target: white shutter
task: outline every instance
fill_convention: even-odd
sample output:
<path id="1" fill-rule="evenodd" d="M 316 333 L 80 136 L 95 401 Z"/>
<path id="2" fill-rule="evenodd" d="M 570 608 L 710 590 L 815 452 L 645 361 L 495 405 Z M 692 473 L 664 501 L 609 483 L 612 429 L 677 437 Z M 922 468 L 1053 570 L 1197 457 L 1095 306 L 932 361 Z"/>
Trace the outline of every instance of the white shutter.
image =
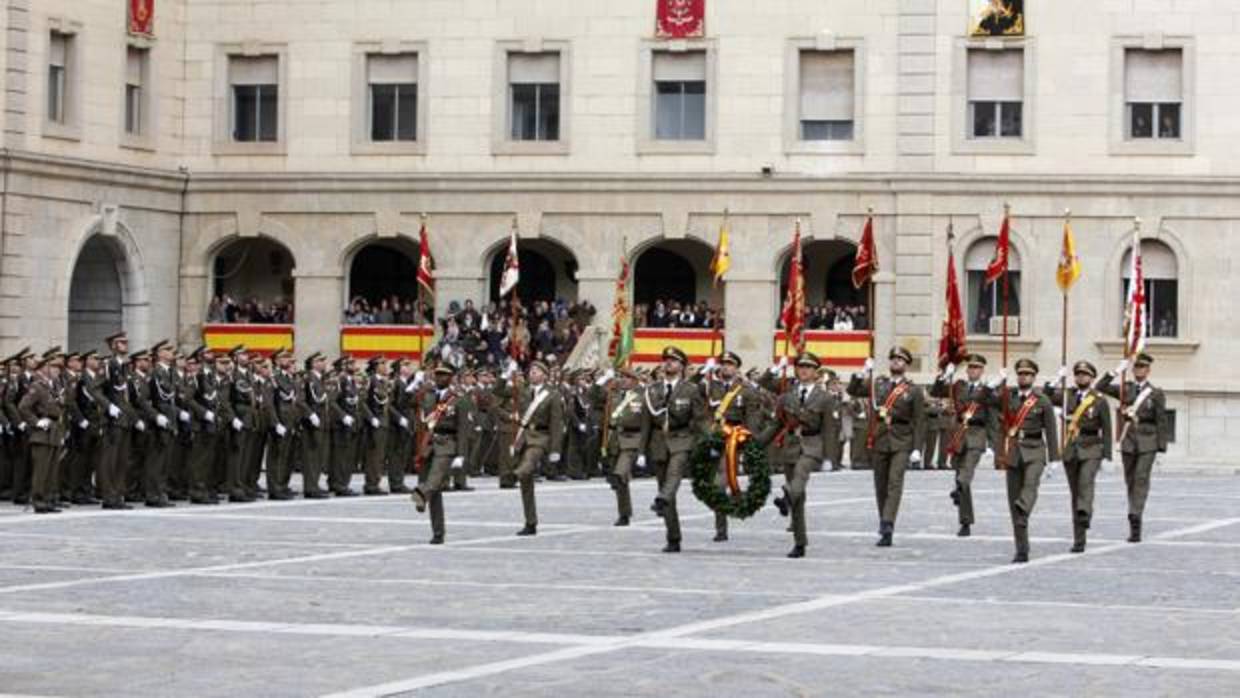
<path id="1" fill-rule="evenodd" d="M 706 56 L 704 51 L 697 51 L 678 53 L 659 51 L 654 53 L 653 68 L 653 79 L 657 82 L 704 82 L 706 78 Z"/>
<path id="2" fill-rule="evenodd" d="M 240 56 L 230 56 L 229 72 L 230 84 L 235 85 L 278 85 L 278 58 L 274 56 L 248 57 Z"/>
<path id="3" fill-rule="evenodd" d="M 836 51 L 802 51 L 800 67 L 801 113 L 801 120 L 826 121 L 852 121 L 854 117 L 854 53 L 850 50 Z"/>
<path id="4" fill-rule="evenodd" d="M 66 35 L 53 32 L 50 35 L 48 61 L 50 65 L 61 67 L 66 67 L 67 45 L 68 39 Z"/>
<path id="5" fill-rule="evenodd" d="M 1125 52 L 1125 94 L 1127 102 L 1179 103 L 1183 100 L 1182 83 L 1182 53 L 1179 49 L 1153 51 L 1130 49 Z"/>
<path id="6" fill-rule="evenodd" d="M 1023 72 L 1024 52 L 1020 49 L 996 50 L 971 49 L 968 53 L 968 100 L 976 101 L 1023 102 L 1024 78 Z"/>
<path id="7" fill-rule="evenodd" d="M 994 258 L 998 237 L 987 237 L 977 241 L 971 245 L 965 257 L 965 271 L 985 271 Z M 1012 271 L 1020 271 L 1020 257 L 1014 245 L 1009 248 L 1008 268 Z"/>
<path id="8" fill-rule="evenodd" d="M 418 71 L 417 54 L 413 53 L 391 55 L 377 54 L 368 54 L 367 59 L 368 81 L 371 84 L 412 84 L 417 82 Z"/>
<path id="9" fill-rule="evenodd" d="M 143 61 L 145 54 L 143 50 L 134 48 L 129 48 L 127 53 L 126 76 L 126 85 L 141 86 L 143 83 L 142 75 L 143 71 Z"/>
<path id="10" fill-rule="evenodd" d="M 1155 240 L 1142 240 L 1141 247 L 1143 274 L 1146 279 L 1173 280 L 1177 278 L 1177 265 L 1175 255 L 1168 246 Z M 1130 248 L 1124 255 L 1122 266 L 1123 279 L 1131 279 L 1132 251 Z"/>
<path id="11" fill-rule="evenodd" d="M 558 84 L 560 80 L 560 54 L 556 52 L 546 52 L 542 53 L 509 53 L 509 80 L 511 84 Z"/>

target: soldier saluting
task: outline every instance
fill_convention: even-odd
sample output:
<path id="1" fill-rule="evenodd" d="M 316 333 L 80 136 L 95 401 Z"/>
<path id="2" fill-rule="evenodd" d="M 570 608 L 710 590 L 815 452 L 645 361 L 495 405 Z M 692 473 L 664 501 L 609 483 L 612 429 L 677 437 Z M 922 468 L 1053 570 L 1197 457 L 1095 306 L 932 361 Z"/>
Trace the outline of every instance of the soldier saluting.
<path id="1" fill-rule="evenodd" d="M 526 536 L 537 535 L 537 515 L 534 482 L 535 471 L 544 455 L 552 466 L 560 462 L 559 444 L 563 442 L 564 404 L 557 390 L 547 383 L 549 372 L 547 366 L 539 360 L 530 363 L 527 386 L 514 389 L 505 381 L 498 381 L 493 391 L 501 398 L 515 396 L 515 411 L 519 416 L 516 435 L 511 448 L 517 460 L 516 476 L 520 487 L 525 525 L 516 535 Z"/>
<path id="2" fill-rule="evenodd" d="M 1134 380 L 1124 383 L 1122 387 L 1114 383 L 1116 374 L 1122 374 L 1127 367 L 1127 360 L 1121 361 L 1115 372 L 1109 372 L 1099 381 L 1098 390 L 1118 399 L 1122 396 L 1120 411 L 1122 418 L 1119 422 L 1121 449 L 1128 500 L 1128 518 L 1130 526 L 1129 542 L 1140 542 L 1142 533 L 1142 518 L 1149 491 L 1151 474 L 1158 455 L 1166 452 L 1169 438 L 1167 427 L 1165 393 L 1148 381 L 1153 358 L 1149 353 L 1141 352 L 1136 355 L 1133 365 Z"/>
<path id="3" fill-rule="evenodd" d="M 1086 546 L 1086 533 L 1092 520 L 1095 481 L 1101 462 L 1112 458 L 1112 426 L 1106 398 L 1091 385 L 1097 377 L 1097 369 L 1089 361 L 1078 361 L 1073 368 L 1075 387 L 1066 390 L 1048 382 L 1044 389 L 1054 403 L 1064 405 L 1068 419 L 1064 440 L 1063 463 L 1069 486 L 1073 514 L 1074 540 L 1070 553 L 1083 553 Z M 1066 376 L 1066 367 L 1060 370 L 1060 378 Z"/>

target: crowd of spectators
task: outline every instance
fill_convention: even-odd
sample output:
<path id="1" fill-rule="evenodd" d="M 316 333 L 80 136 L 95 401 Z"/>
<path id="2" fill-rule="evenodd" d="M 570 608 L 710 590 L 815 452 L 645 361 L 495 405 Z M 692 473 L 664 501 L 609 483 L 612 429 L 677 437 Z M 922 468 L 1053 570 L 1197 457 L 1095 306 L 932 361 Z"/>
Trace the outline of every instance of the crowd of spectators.
<path id="1" fill-rule="evenodd" d="M 635 326 L 649 328 L 687 328 L 710 329 L 723 327 L 722 310 L 709 307 L 705 302 L 691 303 L 672 300 L 657 300 L 652 304 L 637 304 L 634 308 L 634 318 Z"/>
<path id="2" fill-rule="evenodd" d="M 509 302 L 493 303 L 478 309 L 471 300 L 450 302 L 445 317 L 438 319 L 438 340 L 432 351 L 440 359 L 458 368 L 487 366 L 498 367 L 512 357 L 523 363 L 533 360 L 539 360 L 554 364 L 560 362 L 573 351 L 582 333 L 594 320 L 596 309 L 588 302 L 570 303 L 562 299 L 551 301 L 537 301 L 521 304 L 514 310 Z"/>
<path id="3" fill-rule="evenodd" d="M 428 302 L 400 297 L 394 294 L 373 302 L 361 296 L 355 296 L 343 311 L 342 322 L 347 325 L 426 325 L 434 322 L 433 306 Z"/>
<path id="4" fill-rule="evenodd" d="M 252 297 L 245 300 L 236 300 L 226 293 L 213 297 L 208 306 L 206 322 L 211 323 L 269 324 L 291 324 L 294 320 L 293 304 L 289 301 L 282 299 L 264 302 Z"/>

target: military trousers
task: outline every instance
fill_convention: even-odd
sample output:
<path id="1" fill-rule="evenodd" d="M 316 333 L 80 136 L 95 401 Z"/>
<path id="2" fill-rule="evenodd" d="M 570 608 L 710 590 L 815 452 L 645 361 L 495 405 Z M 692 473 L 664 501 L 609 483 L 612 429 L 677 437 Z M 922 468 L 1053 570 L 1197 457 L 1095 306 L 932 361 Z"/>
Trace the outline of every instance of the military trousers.
<path id="1" fill-rule="evenodd" d="M 53 503 L 55 495 L 53 478 L 60 452 L 60 447 L 52 445 L 39 443 L 34 443 L 29 445 L 31 470 L 30 493 L 31 503 L 37 507 L 49 506 Z"/>
<path id="2" fill-rule="evenodd" d="M 143 497 L 146 503 L 156 503 L 167 499 L 167 468 L 172 445 L 175 440 L 175 435 L 166 430 L 157 428 L 148 435 L 143 461 L 143 474 L 142 481 Z"/>
<path id="3" fill-rule="evenodd" d="M 1143 453 L 1127 452 L 1122 453 L 1124 469 L 1124 475 L 1128 501 L 1128 513 L 1130 517 L 1142 518 L 1149 492 L 1151 476 L 1157 453 L 1152 451 Z"/>
<path id="4" fill-rule="evenodd" d="M 659 487 L 658 497 L 663 501 L 663 513 L 668 543 L 679 543 L 681 539 L 681 530 L 676 501 L 678 490 L 688 466 L 689 451 L 669 453 L 666 461 L 655 462 L 655 472 Z"/>
<path id="5" fill-rule="evenodd" d="M 534 479 L 538 466 L 546 454 L 546 449 L 542 447 L 526 444 L 521 450 L 517 467 L 515 472 L 520 488 L 525 524 L 529 526 L 536 526 L 538 522 Z"/>
<path id="6" fill-rule="evenodd" d="M 381 481 L 385 473 L 387 462 L 387 448 L 388 430 L 384 425 L 377 428 L 368 428 L 365 438 L 365 443 L 363 460 L 364 466 L 364 490 L 368 493 L 381 492 Z"/>
<path id="7" fill-rule="evenodd" d="M 1027 553 L 1029 549 L 1028 526 L 1037 501 L 1040 484 L 1045 466 L 1045 460 L 1040 458 L 1025 459 L 1021 454 L 1021 448 L 1012 448 L 1012 462 L 1005 472 L 1007 496 L 1015 543 L 1017 551 Z"/>
<path id="8" fill-rule="evenodd" d="M 1064 468 L 1069 487 L 1073 521 L 1076 524 L 1088 529 L 1092 518 L 1096 477 L 1100 467 L 1100 459 L 1091 458 L 1064 461 Z"/>
<path id="9" fill-rule="evenodd" d="M 453 450 L 441 452 L 433 452 L 428 460 L 422 477 L 416 489 L 420 491 L 426 499 L 429 509 L 432 532 L 435 537 L 442 537 L 445 533 L 445 521 L 443 503 L 443 491 L 448 482 L 452 459 L 456 458 Z"/>
<path id="10" fill-rule="evenodd" d="M 639 455 L 637 449 L 622 449 L 617 457 L 609 479 L 616 496 L 618 515 L 625 518 L 631 518 L 633 514 L 631 496 L 630 484 L 632 477 L 632 469 Z"/>
<path id="11" fill-rule="evenodd" d="M 330 456 L 329 451 L 328 434 L 320 429 L 306 427 L 298 433 L 295 443 L 302 470 L 303 484 L 303 494 L 318 494 L 323 491 L 320 484 L 325 464 Z"/>
<path id="12" fill-rule="evenodd" d="M 350 489 L 351 480 L 354 468 L 358 437 L 356 433 L 350 429 L 338 429 L 332 432 L 332 440 L 331 459 L 329 467 L 329 487 L 335 494 Z"/>
<path id="13" fill-rule="evenodd" d="M 908 450 L 881 452 L 871 450 L 870 457 L 872 466 L 877 508 L 881 522 L 895 524 L 902 499 L 905 473 L 911 455 Z"/>
<path id="14" fill-rule="evenodd" d="M 395 493 L 406 492 L 405 476 L 412 454 L 414 435 L 412 431 L 406 428 L 394 428 L 388 433 L 387 475 L 389 490 Z"/>
<path id="15" fill-rule="evenodd" d="M 807 527 L 805 511 L 806 493 L 811 473 L 820 464 L 817 458 L 803 454 L 792 467 L 786 478 L 786 482 L 784 486 L 791 515 L 792 529 L 795 545 L 804 547 L 808 544 L 807 535 Z"/>
<path id="16" fill-rule="evenodd" d="M 952 498 L 958 509 L 958 520 L 961 525 L 972 525 L 975 521 L 973 497 L 971 487 L 983 449 L 964 447 L 962 451 L 954 456 L 955 480 L 955 490 Z"/>
<path id="17" fill-rule="evenodd" d="M 124 498 L 130 436 L 130 429 L 116 426 L 107 426 L 101 438 L 99 447 L 101 452 L 97 466 L 98 486 L 101 498 L 105 504 L 121 504 Z"/>
<path id="18" fill-rule="evenodd" d="M 195 442 L 196 446 L 190 457 L 190 474 L 189 495 L 192 501 L 201 502 L 213 496 L 213 487 L 212 478 L 217 449 L 221 447 L 223 442 L 220 435 L 214 432 L 198 432 Z"/>

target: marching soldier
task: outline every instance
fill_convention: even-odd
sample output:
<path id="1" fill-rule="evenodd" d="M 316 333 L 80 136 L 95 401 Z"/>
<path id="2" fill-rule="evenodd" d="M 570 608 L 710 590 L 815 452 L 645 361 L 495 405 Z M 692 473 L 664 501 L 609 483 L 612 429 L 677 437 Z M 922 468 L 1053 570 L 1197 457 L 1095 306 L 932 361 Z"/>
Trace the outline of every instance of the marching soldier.
<path id="1" fill-rule="evenodd" d="M 337 373 L 335 384 L 335 396 L 331 404 L 332 446 L 332 460 L 330 466 L 329 487 L 336 496 L 354 496 L 358 494 L 350 488 L 356 457 L 360 414 L 358 382 L 354 374 L 356 369 L 354 359 L 347 355 L 338 358 L 335 365 Z"/>
<path id="2" fill-rule="evenodd" d="M 1149 378 L 1153 357 L 1146 352 L 1137 353 L 1133 366 L 1133 381 L 1128 381 L 1121 386 L 1114 383 L 1117 374 L 1122 374 L 1127 367 L 1127 361 L 1122 361 L 1115 371 L 1107 373 L 1099 382 L 1098 390 L 1119 400 L 1122 394 L 1119 425 L 1125 482 L 1127 490 L 1130 531 L 1128 542 L 1139 543 L 1142 535 L 1142 518 L 1149 492 L 1152 470 L 1159 455 L 1166 452 L 1169 439 L 1166 416 L 1166 399 L 1162 390 L 1150 384 Z"/>
<path id="3" fill-rule="evenodd" d="M 803 352 L 795 362 L 797 381 L 780 399 L 781 412 L 785 415 L 785 429 L 791 428 L 797 433 L 800 452 L 790 471 L 786 472 L 786 480 L 782 495 L 773 500 L 783 517 L 791 514 L 794 546 L 788 554 L 790 558 L 803 558 L 808 543 L 805 516 L 805 499 L 810 473 L 818 467 L 829 471 L 830 465 L 826 463 L 826 444 L 838 437 L 838 422 L 832 416 L 836 408 L 829 393 L 817 380 L 820 361 L 813 353 Z"/>
<path id="4" fill-rule="evenodd" d="M 413 446 L 416 438 L 417 412 L 417 391 L 422 381 L 423 377 L 420 371 L 415 371 L 413 361 L 405 357 L 398 362 L 398 374 L 392 384 L 391 408 L 392 412 L 392 430 L 388 439 L 387 472 L 389 491 L 394 494 L 409 494 L 410 490 L 405 484 L 406 472 L 413 453 Z"/>
<path id="5" fill-rule="evenodd" d="M 614 525 L 620 527 L 628 526 L 633 515 L 630 488 L 633 466 L 645 468 L 646 458 L 645 454 L 649 440 L 651 428 L 650 418 L 644 404 L 644 395 L 637 375 L 630 371 L 621 369 L 619 376 L 619 382 L 610 399 L 611 409 L 605 416 L 607 420 L 607 430 L 617 452 L 613 469 L 607 474 L 607 479 L 616 496 L 618 517 Z"/>
<path id="6" fill-rule="evenodd" d="M 688 462 L 704 413 L 704 403 L 701 392 L 683 377 L 689 358 L 678 348 L 669 346 L 662 351 L 662 377 L 648 386 L 645 392 L 645 402 L 652 424 L 650 444 L 650 457 L 654 463 L 659 490 L 651 509 L 665 521 L 667 545 L 662 550 L 666 553 L 679 553 L 681 548 L 681 531 L 676 499 L 679 487 L 688 467 Z"/>
<path id="7" fill-rule="evenodd" d="M 849 457 L 851 470 L 871 470 L 869 450 L 866 445 L 869 422 L 869 411 L 866 405 L 868 398 L 848 397 L 845 404 L 845 414 L 850 425 L 848 431 L 850 435 L 849 442 Z"/>
<path id="8" fill-rule="evenodd" d="M 1070 553 L 1083 553 L 1086 547 L 1086 534 L 1092 520 L 1095 479 L 1102 461 L 1110 461 L 1112 457 L 1112 426 L 1107 402 L 1103 394 L 1093 389 L 1092 383 L 1097 377 L 1097 369 L 1089 361 L 1078 361 L 1073 368 L 1075 387 L 1066 391 L 1058 385 L 1047 383 L 1044 390 L 1054 404 L 1064 405 L 1068 417 L 1063 453 L 1064 470 L 1069 484 L 1074 533 L 1074 540 Z M 1061 378 L 1067 372 L 1061 369 Z"/>
<path id="9" fill-rule="evenodd" d="M 369 380 L 363 412 L 364 427 L 364 495 L 382 495 L 387 493 L 381 486 L 381 480 L 385 473 L 389 434 L 392 418 L 390 407 L 390 384 L 388 380 L 389 363 L 386 358 L 380 355 L 369 359 Z"/>
<path id="10" fill-rule="evenodd" d="M 326 368 L 326 358 L 316 351 L 305 360 L 301 403 L 304 409 L 297 423 L 297 450 L 302 469 L 303 481 L 303 497 L 311 499 L 320 499 L 329 496 L 320 488 L 320 477 L 330 461 L 332 448 L 329 439 L 330 406 L 328 393 L 323 381 L 323 374 Z M 329 489 L 336 493 L 343 491 L 332 486 L 340 486 L 335 469 L 331 467 L 329 475 Z M 293 425 L 282 423 L 292 415 L 280 413 L 277 408 L 276 420 L 287 429 L 292 429 Z"/>
<path id="11" fill-rule="evenodd" d="M 718 429 L 725 432 L 738 428 L 744 428 L 756 437 L 761 427 L 761 400 L 756 391 L 745 382 L 739 372 L 743 362 L 736 352 L 726 351 L 718 359 L 717 370 L 713 359 L 708 362 L 707 370 L 702 374 L 702 386 L 705 405 Z M 716 542 L 728 541 L 728 516 L 715 511 Z M 721 489 L 726 488 L 726 455 L 721 453 L 716 473 L 716 486 Z"/>
<path id="12" fill-rule="evenodd" d="M 1004 394 L 1009 401 L 1007 422 L 1004 426 L 1000 448 L 996 451 L 997 458 L 1006 459 L 1006 489 L 1016 548 L 1013 563 L 1028 563 L 1030 549 L 1028 531 L 1029 522 L 1036 503 L 1042 474 L 1048 463 L 1058 463 L 1060 451 L 1053 407 L 1048 397 L 1033 388 L 1039 366 L 1029 358 L 1016 361 L 1018 391 L 1000 391 L 998 403 L 1001 407 Z"/>
<path id="13" fill-rule="evenodd" d="M 420 409 L 422 416 L 420 453 L 424 461 L 424 474 L 411 494 L 418 512 L 424 512 L 429 504 L 432 532 L 431 545 L 438 545 L 444 542 L 445 528 L 442 492 L 447 486 L 452 468 L 462 466 L 463 460 L 460 437 L 467 428 L 465 399 L 461 391 L 452 385 L 454 370 L 449 364 L 443 363 L 434 368 L 433 389 L 419 391 Z"/>
<path id="14" fill-rule="evenodd" d="M 923 462 L 920 448 L 925 442 L 925 400 L 923 391 L 905 376 L 913 356 L 904 347 L 894 347 L 888 353 L 890 377 L 872 378 L 873 361 L 868 358 L 863 373 L 853 375 L 847 392 L 854 397 L 873 401 L 868 407 L 877 411 L 865 440 L 873 469 L 877 505 L 880 518 L 880 537 L 876 545 L 880 547 L 891 547 L 893 540 L 894 528 L 902 496 L 905 470 L 911 464 L 915 466 Z"/>
<path id="15" fill-rule="evenodd" d="M 63 357 L 57 353 L 45 356 L 36 363 L 33 376 L 19 404 L 20 413 L 29 430 L 30 461 L 32 466 L 30 497 L 35 514 L 56 513 L 60 511 L 53 503 L 53 483 L 54 467 L 65 437 L 64 420 L 64 392 L 58 375 L 63 365 Z"/>
<path id="16" fill-rule="evenodd" d="M 994 411 L 989 407 L 993 401 L 992 391 L 998 384 L 998 379 L 988 384 L 981 379 L 987 362 L 984 356 L 974 353 L 966 357 L 966 379 L 954 380 L 955 366 L 949 364 L 932 386 L 932 396 L 954 403 L 954 427 L 946 436 L 946 450 L 952 456 L 955 472 L 955 486 L 949 496 L 958 510 L 959 537 L 971 536 L 971 527 L 975 522 L 973 499 L 971 487 L 979 460 L 989 446 L 997 423 Z"/>
<path id="17" fill-rule="evenodd" d="M 520 486 L 525 525 L 516 534 L 520 536 L 536 536 L 538 523 L 535 493 L 535 475 L 539 464 L 545 456 L 553 468 L 562 460 L 559 446 L 563 441 L 564 422 L 563 401 L 557 390 L 548 384 L 549 370 L 542 361 L 533 361 L 528 369 L 528 384 L 524 387 L 510 386 L 506 380 L 498 382 L 494 391 L 501 397 L 515 396 L 516 413 L 520 415 L 516 433 L 511 447 L 518 463 L 515 474 Z"/>

